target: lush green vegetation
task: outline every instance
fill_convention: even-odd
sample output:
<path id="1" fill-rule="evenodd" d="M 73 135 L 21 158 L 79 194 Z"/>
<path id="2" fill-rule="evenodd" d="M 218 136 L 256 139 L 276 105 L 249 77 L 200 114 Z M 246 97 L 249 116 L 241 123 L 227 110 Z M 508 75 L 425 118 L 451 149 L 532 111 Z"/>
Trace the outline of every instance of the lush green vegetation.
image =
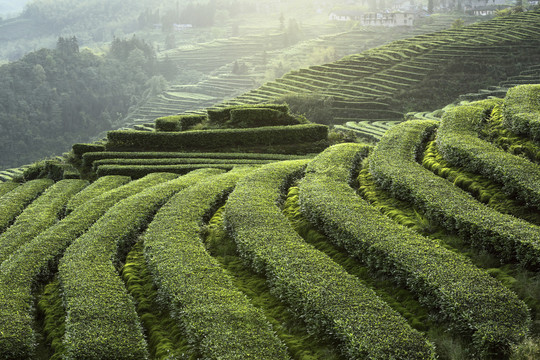
<path id="1" fill-rule="evenodd" d="M 62 153 L 68 150 L 73 143 L 87 139 L 113 127 L 119 117 L 144 97 L 144 91 L 148 88 L 147 83 L 158 71 L 154 50 L 140 39 L 122 40 L 118 39 L 112 43 L 110 52 L 105 56 L 98 56 L 88 51 L 79 51 L 78 40 L 60 38 L 55 49 L 44 49 L 30 53 L 20 60 L 0 67 L 0 82 L 5 85 L 0 88 L 0 150 L 3 154 L 0 163 L 0 167 L 13 167 L 32 162 L 43 157 Z"/>
<path id="2" fill-rule="evenodd" d="M 116 358 L 121 359 L 219 358 L 228 359 L 357 359 L 526 360 L 540 358 L 540 261 L 537 171 L 540 149 L 536 137 L 538 86 L 530 85 L 512 89 L 504 99 L 457 103 L 435 111 L 407 115 L 413 121 L 391 120 L 404 111 L 390 99 L 446 72 L 455 59 L 503 58 L 514 45 L 510 62 L 536 55 L 537 39 L 523 43 L 538 33 L 538 12 L 532 12 L 398 42 L 341 61 L 296 72 L 264 87 L 256 96 L 246 95 L 202 114 L 161 117 L 153 124 L 109 132 L 108 139 L 74 146 L 69 156 L 45 160 L 9 173 L 19 181 L 0 184 L 0 359 Z M 295 102 L 316 112 L 318 105 L 343 123 L 344 136 L 289 113 Z M 117 42 L 109 57 L 128 57 L 151 50 L 137 40 Z M 331 140 L 340 140 L 361 136 L 380 141 L 375 145 L 349 143 L 327 147 Z M 498 76 L 497 71 L 520 68 L 503 60 L 485 73 Z M 73 39 L 58 45 L 74 57 L 88 56 L 75 50 Z M 441 98 L 453 94 L 451 78 L 441 91 Z M 287 105 L 267 101 L 290 96 L 294 103 Z M 151 21 L 155 13 L 147 12 L 142 20 Z M 365 120 L 355 117 L 367 108 Z M 409 104 L 425 101 L 415 97 Z"/>
<path id="3" fill-rule="evenodd" d="M 292 227 L 277 205 L 282 195 L 282 189 L 305 166 L 305 162 L 286 162 L 264 167 L 239 183 L 229 198 L 225 212 L 225 224 L 236 242 L 240 253 L 257 272 L 265 273 L 270 279 L 274 292 L 284 299 L 313 329 L 343 343 L 343 352 L 346 357 L 353 358 L 364 356 L 375 359 L 402 358 L 433 359 L 433 348 L 395 312 L 385 304 L 369 289 L 323 254 L 305 243 Z"/>

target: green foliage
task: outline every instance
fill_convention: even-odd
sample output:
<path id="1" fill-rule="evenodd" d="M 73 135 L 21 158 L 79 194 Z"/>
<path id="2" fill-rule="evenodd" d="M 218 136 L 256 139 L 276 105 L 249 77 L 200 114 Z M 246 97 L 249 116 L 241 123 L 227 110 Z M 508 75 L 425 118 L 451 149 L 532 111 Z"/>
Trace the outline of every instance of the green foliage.
<path id="1" fill-rule="evenodd" d="M 453 166 L 444 160 L 442 156 L 438 151 L 435 141 L 430 141 L 426 147 L 422 161 L 422 165 L 429 170 L 453 183 L 453 185 L 457 186 L 470 193 L 479 201 L 501 213 L 511 215 L 525 220 L 536 225 L 540 225 L 540 214 L 534 209 L 527 206 L 522 202 L 505 194 L 500 185 L 477 174 L 465 171 L 461 168 Z"/>
<path id="2" fill-rule="evenodd" d="M 36 338 L 33 328 L 32 308 L 34 303 L 32 289 L 44 279 L 50 278 L 55 271 L 60 256 L 71 243 L 80 236 L 111 207 L 123 199 L 154 185 L 177 177 L 177 175 L 160 173 L 150 175 L 140 180 L 131 182 L 114 190 L 108 191 L 80 206 L 68 216 L 56 224 L 50 227 L 14 253 L 0 267 L 0 326 L 0 358 L 16 359 L 31 358 L 35 352 Z"/>
<path id="3" fill-rule="evenodd" d="M 240 178 L 249 173 L 250 169 L 240 169 L 218 177 L 213 177 L 199 183 L 175 196 L 158 213 L 145 234 L 145 255 L 160 291 L 168 301 L 171 311 L 182 325 L 190 342 L 204 358 L 253 359 L 269 358 L 274 359 L 287 359 L 288 355 L 283 345 L 276 337 L 261 311 L 254 308 L 246 297 L 234 287 L 230 278 L 215 259 L 210 256 L 202 244 L 199 236 L 201 223 L 207 214 L 212 213 L 215 206 Z"/>
<path id="4" fill-rule="evenodd" d="M 277 111 L 283 114 L 289 114 L 289 108 L 287 104 L 282 105 L 278 104 L 261 104 L 259 105 L 251 105 L 235 106 L 227 107 L 219 109 L 207 109 L 208 117 L 209 122 L 212 126 L 225 127 L 229 124 L 232 118 L 231 113 L 233 110 L 254 109 L 259 108 L 264 109 L 268 109 Z"/>
<path id="5" fill-rule="evenodd" d="M 238 128 L 248 128 L 270 126 L 298 125 L 299 123 L 293 116 L 288 113 L 269 108 L 260 108 L 255 107 L 251 108 L 246 108 L 232 109 L 230 112 L 230 120 L 225 124 L 229 127 Z"/>
<path id="6" fill-rule="evenodd" d="M 67 311 L 65 341 L 66 359 L 108 359 L 112 358 L 133 359 L 143 359 L 148 357 L 147 346 L 135 307 L 117 271 L 117 267 L 127 253 L 137 235 L 146 227 L 150 219 L 164 203 L 177 192 L 209 176 L 220 172 L 215 170 L 201 170 L 148 188 L 119 202 L 105 213 L 87 232 L 74 241 L 67 249 L 59 264 L 59 277 L 63 290 L 63 300 Z"/>
<path id="7" fill-rule="evenodd" d="M 0 233 L 1 233 L 8 228 L 19 214 L 23 211 L 25 207 L 40 195 L 44 191 L 53 184 L 53 181 L 46 179 L 41 179 L 37 180 L 31 180 L 15 188 L 1 197 L 0 198 Z"/>
<path id="8" fill-rule="evenodd" d="M 538 163 L 540 160 L 540 146 L 535 142 L 523 136 L 519 136 L 508 130 L 503 123 L 503 115 L 502 106 L 496 105 L 493 109 L 489 118 L 483 128 L 480 129 L 479 136 L 484 139 L 494 144 L 513 155 L 523 156 L 534 162 Z"/>
<path id="9" fill-rule="evenodd" d="M 62 341 L 65 333 L 65 324 L 66 312 L 62 302 L 61 287 L 57 278 L 54 278 L 53 281 L 46 285 L 37 302 L 37 308 L 38 312 L 43 319 L 43 329 L 47 344 L 49 345 L 54 355 L 50 357 L 50 360 L 60 360 L 61 358 L 60 354 L 65 353 L 65 347 Z"/>
<path id="10" fill-rule="evenodd" d="M 105 151 L 105 147 L 103 144 L 99 144 L 91 143 L 92 144 L 77 143 L 72 146 L 73 152 L 75 155 L 80 157 L 84 154 L 88 152 L 94 152 Z"/>
<path id="11" fill-rule="evenodd" d="M 245 160 L 291 160 L 305 158 L 305 156 L 301 156 L 265 153 L 244 153 L 238 152 L 234 153 L 188 152 L 138 152 L 97 152 L 87 153 L 83 155 L 83 166 L 87 167 L 91 167 L 95 161 L 103 159 L 157 159 L 178 158 L 191 159 L 196 158 L 200 159 Z"/>
<path id="12" fill-rule="evenodd" d="M 123 130 L 109 131 L 107 135 L 108 141 L 106 150 L 142 149 L 150 151 L 161 151 L 165 150 L 176 151 L 187 149 L 200 150 L 218 150 L 222 148 L 240 147 L 258 147 L 283 145 L 323 141 L 327 139 L 328 129 L 325 125 L 310 124 L 304 125 L 266 127 L 250 129 L 235 129 L 177 132 L 146 132 Z"/>
<path id="13" fill-rule="evenodd" d="M 536 141 L 540 141 L 540 85 L 521 85 L 509 89 L 504 100 L 503 114 L 504 118 L 503 122 L 506 127 L 514 133 L 518 135 L 524 135 Z"/>
<path id="14" fill-rule="evenodd" d="M 204 163 L 202 164 L 170 165 L 102 165 L 97 169 L 97 177 L 114 175 L 127 176 L 136 179 L 146 176 L 149 174 L 163 172 L 172 173 L 182 175 L 198 169 L 211 168 L 225 170 L 230 170 L 238 165 L 234 163 L 218 164 L 210 164 Z"/>
<path id="15" fill-rule="evenodd" d="M 123 266 L 121 274 L 129 294 L 133 297 L 138 315 L 145 331 L 151 358 L 156 359 L 165 359 L 169 357 L 181 359 L 187 358 L 187 354 L 193 353 L 186 339 L 183 331 L 178 324 L 172 317 L 166 306 L 163 306 L 159 300 L 159 294 L 145 260 L 143 250 L 143 241 L 138 241 L 129 253 L 127 257 L 125 265 Z"/>
<path id="16" fill-rule="evenodd" d="M 291 187 L 288 192 L 286 200 L 283 207 L 283 212 L 291 222 L 297 232 L 309 243 L 332 258 L 332 260 L 340 265 L 349 273 L 355 276 L 371 288 L 390 306 L 408 320 L 409 324 L 417 330 L 424 331 L 434 326 L 433 322 L 429 319 L 427 310 L 418 302 L 413 294 L 405 289 L 396 287 L 396 283 L 389 279 L 382 277 L 378 277 L 366 267 L 356 259 L 349 256 L 346 251 L 332 244 L 330 240 L 310 223 L 301 211 L 301 207 L 299 201 L 299 193 L 300 191 L 298 187 Z M 384 198 L 380 203 L 387 202 Z"/>
<path id="17" fill-rule="evenodd" d="M 540 208 L 540 167 L 521 157 L 511 155 L 493 145 L 478 138 L 478 130 L 481 128 L 495 106 L 500 104 L 502 100 L 485 100 L 456 107 L 446 112 L 443 116 L 441 125 L 437 135 L 437 144 L 444 159 L 453 165 L 462 167 L 466 170 L 474 173 L 478 173 L 494 181 L 503 185 L 503 189 L 507 194 L 514 196 L 531 205 Z"/>
<path id="18" fill-rule="evenodd" d="M 253 165 L 270 163 L 276 160 L 252 159 L 216 159 L 205 157 L 207 158 L 167 158 L 145 159 L 104 159 L 93 161 L 93 169 L 97 170 L 104 165 L 120 165 L 147 166 L 183 165 L 223 164 L 224 165 Z"/>
<path id="19" fill-rule="evenodd" d="M 0 264 L 10 256 L 15 250 L 31 240 L 40 233 L 50 226 L 54 225 L 63 214 L 64 207 L 71 197 L 85 187 L 89 183 L 81 180 L 63 180 L 51 186 L 19 215 L 13 225 L 0 235 Z"/>
<path id="20" fill-rule="evenodd" d="M 306 176 L 300 183 L 300 202 L 302 210 L 309 220 L 320 228 L 338 245 L 344 248 L 352 255 L 361 259 L 372 269 L 387 274 L 404 285 L 419 296 L 422 303 L 436 308 L 441 318 L 449 321 L 464 334 L 472 337 L 472 342 L 479 354 L 506 353 L 510 345 L 523 339 L 530 325 L 530 317 L 527 307 L 516 296 L 473 265 L 465 257 L 445 249 L 438 243 L 392 221 L 355 194 L 353 189 L 348 185 L 351 170 L 357 158 L 367 148 L 354 144 L 333 146 L 315 158 L 306 169 Z M 406 149 L 403 156 L 394 153 L 383 158 L 378 151 L 381 142 L 370 156 L 370 170 L 381 168 L 384 158 L 392 162 L 392 167 L 396 171 L 408 168 L 408 162 L 414 159 L 414 150 Z M 396 136 L 386 136 L 390 139 L 384 146 L 397 142 Z M 423 184 L 433 187 L 433 182 L 415 181 L 416 186 Z M 399 124 L 388 132 L 396 133 L 401 130 Z M 378 181 L 381 177 L 375 172 L 374 176 Z M 395 161 L 399 162 L 400 166 L 395 166 Z M 397 180 L 404 178 L 398 175 Z"/>
<path id="21" fill-rule="evenodd" d="M 12 190 L 16 188 L 19 184 L 15 182 L 11 181 L 7 181 L 5 182 L 0 182 L 0 197 L 1 197 Z"/>
<path id="22" fill-rule="evenodd" d="M 198 124 L 206 121 L 207 117 L 206 115 L 176 115 L 172 116 L 162 117 L 155 120 L 155 125 L 156 131 L 185 131 Z"/>
<path id="23" fill-rule="evenodd" d="M 289 181 L 301 172 L 306 161 L 272 163 L 241 180 L 227 201 L 225 213 L 225 224 L 236 242 L 240 255 L 247 260 L 257 272 L 265 273 L 269 278 L 274 293 L 288 303 L 294 313 L 303 317 L 307 324 L 320 334 L 328 335 L 341 342 L 344 355 L 352 358 L 367 357 L 374 359 L 404 358 L 425 359 L 434 358 L 432 347 L 421 335 L 410 327 L 407 322 L 353 276 L 348 274 L 328 257 L 307 244 L 296 232 L 278 206 Z"/>
<path id="24" fill-rule="evenodd" d="M 540 265 L 540 245 L 536 238 L 540 232 L 540 228 L 524 221 L 498 212 L 478 202 L 470 195 L 447 181 L 436 176 L 415 162 L 415 154 L 421 146 L 422 140 L 437 126 L 437 122 L 425 121 L 416 121 L 404 123 L 389 131 L 376 148 L 370 159 L 370 169 L 379 185 L 391 192 L 393 196 L 415 204 L 424 212 L 425 216 L 451 231 L 456 231 L 474 246 L 496 254 L 504 261 L 517 262 L 536 270 Z M 465 186 L 471 186 L 473 181 L 457 178 L 453 182 L 463 182 Z M 395 167 L 395 161 L 399 161 L 403 166 Z"/>
<path id="25" fill-rule="evenodd" d="M 106 176 L 98 179 L 94 182 L 81 191 L 74 195 L 69 201 L 66 206 L 66 210 L 65 211 L 67 215 L 74 211 L 75 209 L 98 196 L 106 192 L 117 188 L 127 183 L 131 180 L 129 177 L 119 176 Z"/>
<path id="26" fill-rule="evenodd" d="M 210 253 L 227 271 L 233 275 L 232 279 L 235 287 L 239 289 L 249 298 L 251 303 L 262 310 L 278 336 L 285 344 L 292 358 L 308 360 L 320 359 L 337 360 L 342 358 L 337 349 L 335 342 L 320 337 L 309 331 L 305 323 L 291 312 L 283 301 L 273 294 L 265 276 L 255 273 L 239 255 L 234 241 L 228 234 L 223 223 L 223 217 L 225 206 L 223 206 L 213 215 L 203 232 L 204 242 Z"/>
<path id="27" fill-rule="evenodd" d="M 76 39 L 66 39 L 60 38 L 56 49 L 43 49 L 29 53 L 23 58 L 0 67 L 0 83 L 14 85 L 0 87 L 0 151 L 3 155 L 0 161 L 0 167 L 20 166 L 21 164 L 33 162 L 45 156 L 60 154 L 73 144 L 110 129 L 118 116 L 126 114 L 129 107 L 137 104 L 141 98 L 145 89 L 145 83 L 155 74 L 153 54 L 147 54 L 136 46 L 126 61 L 113 56 L 100 57 L 88 51 L 79 51 Z M 138 39 L 122 41 L 131 44 Z M 76 151 L 85 149 L 76 146 Z"/>

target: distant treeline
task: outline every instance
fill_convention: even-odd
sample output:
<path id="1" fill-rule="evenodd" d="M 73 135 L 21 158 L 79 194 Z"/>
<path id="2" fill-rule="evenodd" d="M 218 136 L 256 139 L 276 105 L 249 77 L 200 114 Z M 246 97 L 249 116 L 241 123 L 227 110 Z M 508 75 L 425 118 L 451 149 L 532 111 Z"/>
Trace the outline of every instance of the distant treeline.
<path id="1" fill-rule="evenodd" d="M 138 103 L 142 97 L 147 96 L 150 88 L 162 85 L 166 81 L 159 74 L 167 69 L 167 64 L 157 62 L 152 47 L 135 37 L 129 40 L 115 39 L 111 45 L 110 52 L 104 56 L 98 56 L 88 51 L 79 51 L 78 40 L 74 38 L 60 38 L 55 49 L 42 49 L 28 54 L 20 60 L 0 67 L 0 140 L 0 168 L 11 167 L 33 162 L 46 156 L 67 151 L 74 142 L 85 141 L 105 130 L 110 130 L 116 120 L 120 118 L 128 111 L 129 107 Z"/>

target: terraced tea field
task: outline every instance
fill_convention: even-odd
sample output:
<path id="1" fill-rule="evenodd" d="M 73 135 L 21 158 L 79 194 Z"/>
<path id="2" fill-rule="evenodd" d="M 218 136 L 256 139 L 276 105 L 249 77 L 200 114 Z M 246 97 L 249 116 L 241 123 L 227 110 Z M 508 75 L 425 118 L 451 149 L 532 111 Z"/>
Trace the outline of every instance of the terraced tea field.
<path id="1" fill-rule="evenodd" d="M 274 102 L 279 99 L 287 100 L 296 96 L 319 99 L 327 99 L 331 105 L 330 118 L 321 120 L 327 123 L 340 124 L 352 121 L 391 121 L 400 120 L 406 112 L 432 110 L 445 105 L 462 94 L 488 86 L 496 86 L 499 82 L 509 81 L 501 85 L 508 85 L 520 80 L 511 77 L 522 75 L 524 83 L 534 73 L 539 53 L 540 13 L 535 10 L 512 17 L 498 18 L 457 29 L 452 29 L 419 35 L 394 42 L 347 57 L 335 62 L 292 71 L 281 78 L 267 83 L 224 104 L 252 104 L 264 102 Z M 489 68 L 477 65 L 489 63 Z"/>
<path id="2" fill-rule="evenodd" d="M 319 124 L 209 131 L 112 131 L 105 144 L 77 145 L 82 176 L 93 168 L 94 179 L 36 179 L 22 183 L 0 182 L 0 359 L 62 358 L 73 359 L 404 359 L 529 359 L 540 355 L 540 242 L 539 146 L 536 125 L 540 111 L 540 84 L 511 88 L 504 99 L 491 99 L 445 108 L 440 120 L 411 120 L 392 126 L 375 146 L 352 143 L 331 146 L 317 155 L 305 155 L 195 152 L 157 151 L 152 145 L 170 143 L 171 136 L 181 137 L 185 147 L 195 133 L 200 146 L 214 144 L 220 131 L 228 138 L 255 140 L 258 132 L 285 142 L 287 131 L 299 142 L 323 139 L 327 129 Z M 311 136 L 301 140 L 297 127 Z"/>
<path id="3" fill-rule="evenodd" d="M 421 34 L 441 30 L 450 27 L 455 18 L 451 16 L 434 17 L 431 23 L 411 29 L 383 29 L 363 28 L 344 31 L 338 27 L 304 24 L 302 30 L 304 38 L 298 44 L 287 45 L 283 40 L 283 33 L 273 31 L 266 35 L 255 35 L 224 39 L 196 45 L 187 45 L 160 53 L 160 57 L 166 57 L 183 70 L 195 71 L 205 75 L 201 80 L 194 84 L 172 84 L 167 90 L 151 99 L 128 116 L 124 121 L 126 127 L 150 123 L 158 117 L 188 112 L 195 112 L 227 100 L 233 99 L 249 91 L 258 87 L 270 78 L 280 77 L 282 73 L 316 64 L 321 64 L 382 45 L 394 40 L 405 38 L 414 34 Z M 246 65 L 249 71 L 244 74 L 232 74 L 235 62 Z M 228 103 L 229 105 L 243 103 L 242 98 Z M 275 74 L 276 68 L 281 73 Z M 268 98 L 261 98 L 263 102 Z"/>

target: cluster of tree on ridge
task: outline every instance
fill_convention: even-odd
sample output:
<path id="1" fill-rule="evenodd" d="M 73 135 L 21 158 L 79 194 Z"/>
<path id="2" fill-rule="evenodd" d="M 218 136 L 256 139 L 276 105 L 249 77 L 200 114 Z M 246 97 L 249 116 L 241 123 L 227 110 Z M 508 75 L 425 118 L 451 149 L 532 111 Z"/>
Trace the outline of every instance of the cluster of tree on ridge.
<path id="1" fill-rule="evenodd" d="M 60 38 L 55 49 L 42 49 L 28 54 L 20 60 L 0 67 L 0 83 L 5 84 L 0 89 L 0 168 L 19 166 L 43 157 L 67 151 L 74 142 L 85 141 L 105 130 L 110 130 L 116 120 L 124 116 L 131 106 L 135 105 L 152 91 L 156 92 L 161 90 L 166 82 L 160 72 L 165 71 L 164 64 L 156 60 L 154 50 L 142 40 L 135 37 L 129 40 L 116 39 L 112 42 L 110 52 L 104 56 L 98 56 L 89 51 L 79 51 L 77 38 Z"/>

